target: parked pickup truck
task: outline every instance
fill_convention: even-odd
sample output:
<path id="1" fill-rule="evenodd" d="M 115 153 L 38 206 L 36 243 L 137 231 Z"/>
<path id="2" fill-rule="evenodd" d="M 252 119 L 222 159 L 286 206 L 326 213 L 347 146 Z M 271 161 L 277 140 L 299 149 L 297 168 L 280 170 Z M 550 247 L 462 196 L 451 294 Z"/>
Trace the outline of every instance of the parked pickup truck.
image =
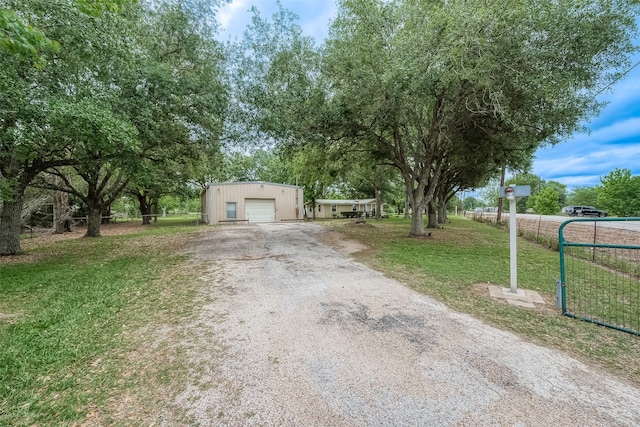
<path id="1" fill-rule="evenodd" d="M 570 216 L 580 216 L 607 217 L 607 212 L 599 210 L 594 207 L 590 206 L 570 206 L 565 208 L 565 213 Z"/>

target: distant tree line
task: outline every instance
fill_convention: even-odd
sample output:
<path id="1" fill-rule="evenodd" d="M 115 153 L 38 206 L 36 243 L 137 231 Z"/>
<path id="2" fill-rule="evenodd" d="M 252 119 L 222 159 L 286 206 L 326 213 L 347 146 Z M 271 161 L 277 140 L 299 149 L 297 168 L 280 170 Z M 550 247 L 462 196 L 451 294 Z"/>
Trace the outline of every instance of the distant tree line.
<path id="1" fill-rule="evenodd" d="M 546 181 L 535 174 L 523 173 L 506 180 L 505 185 L 528 185 L 531 189 L 531 196 L 518 198 L 516 207 L 518 213 L 535 213 L 547 215 L 554 215 L 560 213 L 562 207 L 569 206 L 592 206 L 607 211 L 608 215 L 624 217 L 640 216 L 640 176 L 634 176 L 629 169 L 615 169 L 608 174 L 600 178 L 600 184 L 593 186 L 579 186 L 567 191 L 567 186 L 556 181 Z M 498 184 L 495 178 L 485 189 L 480 191 L 482 196 L 480 200 L 473 197 L 464 198 L 463 208 L 469 210 L 476 207 L 497 206 L 498 198 Z"/>
<path id="2" fill-rule="evenodd" d="M 606 210 L 608 214 L 621 217 L 640 217 L 640 176 L 636 175 L 632 175 L 631 171 L 627 169 L 615 169 L 607 175 L 600 178 L 600 184 L 592 187 L 578 187 L 573 190 L 568 200 L 568 205 L 579 206 L 585 205 L 595 207 Z"/>

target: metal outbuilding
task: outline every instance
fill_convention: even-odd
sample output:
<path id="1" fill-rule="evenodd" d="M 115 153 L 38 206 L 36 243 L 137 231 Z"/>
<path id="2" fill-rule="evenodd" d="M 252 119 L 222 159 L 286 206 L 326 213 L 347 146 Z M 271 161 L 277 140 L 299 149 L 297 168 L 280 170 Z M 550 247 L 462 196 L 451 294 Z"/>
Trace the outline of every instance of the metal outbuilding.
<path id="1" fill-rule="evenodd" d="M 202 210 L 203 220 L 209 224 L 245 222 L 253 223 L 268 222 L 294 221 L 303 219 L 302 207 L 304 198 L 302 187 L 282 184 L 263 182 L 231 182 L 227 183 L 211 183 L 207 185 L 206 190 L 202 197 Z"/>

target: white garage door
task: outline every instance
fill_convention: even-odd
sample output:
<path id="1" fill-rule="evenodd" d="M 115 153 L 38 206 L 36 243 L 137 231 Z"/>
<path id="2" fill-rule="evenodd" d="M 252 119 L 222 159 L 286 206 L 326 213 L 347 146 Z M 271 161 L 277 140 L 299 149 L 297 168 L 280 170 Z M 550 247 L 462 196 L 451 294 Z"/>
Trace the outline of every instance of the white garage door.
<path id="1" fill-rule="evenodd" d="M 245 199 L 245 219 L 252 223 L 261 222 L 275 222 L 275 200 L 271 199 Z"/>

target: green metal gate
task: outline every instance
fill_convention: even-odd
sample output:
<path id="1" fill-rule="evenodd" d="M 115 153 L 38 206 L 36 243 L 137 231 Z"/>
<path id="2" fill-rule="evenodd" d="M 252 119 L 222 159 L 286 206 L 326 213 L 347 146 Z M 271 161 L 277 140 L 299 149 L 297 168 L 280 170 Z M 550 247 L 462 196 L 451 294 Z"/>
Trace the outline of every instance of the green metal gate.
<path id="1" fill-rule="evenodd" d="M 629 222 L 640 225 L 640 218 L 609 218 L 593 219 L 582 218 L 565 221 L 559 228 L 560 276 L 558 295 L 563 315 L 573 317 L 640 336 L 640 231 L 634 232 L 612 227 L 614 223 Z"/>

